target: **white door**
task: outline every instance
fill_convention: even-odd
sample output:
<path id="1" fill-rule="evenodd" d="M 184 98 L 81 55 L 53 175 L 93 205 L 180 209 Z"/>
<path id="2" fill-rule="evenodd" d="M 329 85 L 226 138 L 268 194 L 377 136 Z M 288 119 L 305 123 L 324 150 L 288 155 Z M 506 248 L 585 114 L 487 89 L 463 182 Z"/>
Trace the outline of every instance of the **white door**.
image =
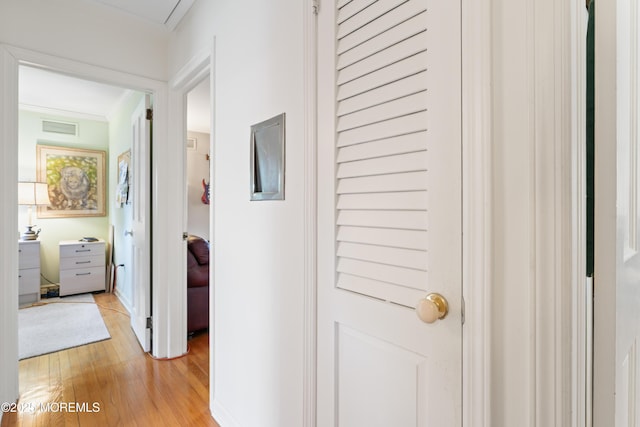
<path id="1" fill-rule="evenodd" d="M 130 189 L 132 200 L 132 262 L 133 280 L 132 284 L 133 294 L 131 321 L 131 325 L 144 351 L 150 351 L 151 345 L 151 332 L 146 320 L 150 318 L 151 297 L 150 259 L 150 197 L 151 189 L 149 176 L 151 153 L 150 149 L 151 129 L 150 122 L 147 118 L 147 112 L 150 107 L 150 96 L 146 94 L 132 115 L 132 119 L 131 178 Z"/>
<path id="2" fill-rule="evenodd" d="M 639 7 L 636 0 L 598 1 L 596 2 L 595 61 L 595 248 L 594 311 L 594 394 L 593 402 L 595 427 L 623 427 L 640 425 L 639 399 L 640 349 L 640 236 L 639 134 L 638 121 L 640 92 L 639 88 L 640 76 L 638 72 L 639 46 Z"/>
<path id="3" fill-rule="evenodd" d="M 453 427 L 462 425 L 461 382 L 462 330 L 461 283 L 461 1 L 421 0 L 339 0 L 320 5 L 318 28 L 318 210 L 318 426 L 362 427 L 415 426 Z M 422 299 L 432 293 L 441 294 L 449 303 L 448 315 L 428 325 L 416 315 L 418 304 L 433 316 L 435 305 Z"/>

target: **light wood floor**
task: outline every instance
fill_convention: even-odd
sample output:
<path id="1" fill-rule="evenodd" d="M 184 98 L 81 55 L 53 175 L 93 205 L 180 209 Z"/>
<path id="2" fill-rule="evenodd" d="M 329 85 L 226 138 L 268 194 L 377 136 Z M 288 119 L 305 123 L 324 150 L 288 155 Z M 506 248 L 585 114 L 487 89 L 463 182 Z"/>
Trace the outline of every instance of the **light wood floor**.
<path id="1" fill-rule="evenodd" d="M 96 299 L 112 338 L 108 340 L 20 361 L 20 398 L 16 413 L 4 413 L 1 426 L 220 426 L 209 416 L 209 368 L 208 333 L 197 335 L 189 341 L 190 352 L 187 356 L 171 360 L 155 360 L 141 350 L 129 325 L 129 317 L 115 310 L 125 311 L 117 298 L 112 294 L 96 294 Z M 76 407 L 67 409 L 62 410 L 69 401 Z M 40 410 L 41 404 L 49 408 L 49 412 Z M 53 323 L 42 327 L 56 327 Z M 99 409 L 93 413 L 86 410 Z"/>

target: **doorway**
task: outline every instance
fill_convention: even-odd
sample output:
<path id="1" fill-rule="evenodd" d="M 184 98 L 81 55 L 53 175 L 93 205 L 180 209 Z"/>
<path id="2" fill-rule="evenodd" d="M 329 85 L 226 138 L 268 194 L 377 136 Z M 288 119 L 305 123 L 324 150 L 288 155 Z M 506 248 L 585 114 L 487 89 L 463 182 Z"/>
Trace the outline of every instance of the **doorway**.
<path id="1" fill-rule="evenodd" d="M 126 307 L 131 308 L 133 292 L 129 283 L 133 273 L 130 263 L 131 248 L 125 231 L 131 229 L 131 202 L 128 191 L 119 180 L 115 166 L 129 154 L 130 143 L 131 112 L 143 94 L 139 92 L 69 76 L 29 66 L 20 66 L 19 111 L 19 144 L 18 165 L 19 181 L 42 181 L 44 171 L 36 160 L 39 149 L 62 148 L 74 153 L 78 150 L 91 150 L 105 153 L 104 182 L 95 182 L 96 186 L 104 188 L 102 198 L 95 203 L 102 207 L 103 215 L 77 215 L 72 211 L 49 218 L 40 218 L 35 212 L 33 218 L 41 232 L 39 236 L 41 251 L 40 273 L 45 297 L 59 295 L 59 256 L 58 245 L 59 241 L 79 239 L 88 236 L 104 240 L 107 244 L 106 271 L 103 289 L 109 290 L 113 288 Z M 27 221 L 26 207 L 20 207 L 19 224 L 22 229 Z"/>
<path id="2" fill-rule="evenodd" d="M 155 202 L 157 208 L 152 219 L 154 248 L 152 256 L 152 276 L 155 292 L 151 303 L 154 309 L 152 354 L 157 357 L 170 357 L 183 354 L 185 347 L 177 338 L 178 334 L 167 321 L 178 311 L 182 314 L 182 309 L 168 302 L 178 300 L 182 290 L 179 286 L 182 223 L 174 221 L 181 213 L 183 207 L 175 202 L 183 191 L 175 185 L 176 181 L 162 172 L 175 165 L 175 159 L 182 157 L 182 152 L 169 143 L 168 109 L 169 105 L 167 83 L 144 77 L 10 46 L 4 45 L 0 47 L 1 76 L 0 121 L 4 143 L 2 147 L 3 179 L 2 188 L 8 202 L 2 210 L 3 220 L 1 224 L 4 236 L 15 236 L 18 229 L 17 191 L 18 171 L 18 144 L 11 141 L 18 141 L 18 98 L 19 66 L 23 64 L 38 65 L 42 68 L 127 88 L 133 88 L 153 95 L 155 100 L 154 111 L 154 145 L 157 149 L 153 153 L 151 191 L 158 196 Z M 5 344 L 0 352 L 4 361 L 10 361 L 0 371 L 2 396 L 13 399 L 18 396 L 18 347 L 17 324 L 18 276 L 13 274 L 18 270 L 18 245 L 16 239 L 3 239 L 1 251 L 7 255 L 3 258 L 1 272 L 3 283 L 0 314 L 4 327 L 0 337 Z"/>
<path id="3" fill-rule="evenodd" d="M 187 242 L 186 259 L 187 315 L 187 332 L 189 337 L 208 332 L 210 307 L 209 301 L 210 287 L 210 249 L 211 241 L 210 220 L 212 212 L 211 174 L 211 122 L 210 77 L 207 73 L 186 95 L 185 167 L 184 177 L 186 186 L 185 203 L 185 234 Z"/>
<path id="4" fill-rule="evenodd" d="M 186 117 L 187 131 L 185 149 L 187 196 L 186 208 L 187 214 L 186 230 L 191 234 L 210 240 L 210 226 L 209 222 L 211 197 L 209 189 L 211 181 L 210 165 L 211 161 L 210 148 L 210 140 L 211 126 L 210 122 L 211 108 L 209 75 L 187 93 Z"/>

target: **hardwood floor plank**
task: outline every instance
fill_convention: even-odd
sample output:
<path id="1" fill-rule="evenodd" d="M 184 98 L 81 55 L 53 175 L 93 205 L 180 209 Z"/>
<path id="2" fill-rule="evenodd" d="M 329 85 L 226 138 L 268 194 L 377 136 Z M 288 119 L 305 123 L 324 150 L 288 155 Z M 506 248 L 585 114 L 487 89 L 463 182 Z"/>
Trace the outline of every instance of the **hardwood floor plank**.
<path id="1" fill-rule="evenodd" d="M 209 413 L 209 362 L 208 333 L 201 333 L 189 340 L 190 351 L 186 356 L 172 360 L 155 360 L 142 351 L 130 327 L 129 318 L 117 297 L 107 293 L 94 295 L 111 336 L 111 339 L 20 361 L 19 366 L 20 395 L 19 408 L 35 408 L 14 413 L 4 413 L 0 427 L 17 426 L 167 426 L 203 426 L 220 427 Z"/>

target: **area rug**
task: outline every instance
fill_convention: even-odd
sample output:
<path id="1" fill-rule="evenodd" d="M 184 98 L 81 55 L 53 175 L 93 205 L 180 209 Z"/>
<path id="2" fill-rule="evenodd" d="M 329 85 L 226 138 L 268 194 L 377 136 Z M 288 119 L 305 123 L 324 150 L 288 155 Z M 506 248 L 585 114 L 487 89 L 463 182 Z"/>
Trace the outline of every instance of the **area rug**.
<path id="1" fill-rule="evenodd" d="M 18 313 L 19 333 L 19 356 L 20 360 L 108 339 L 110 336 L 99 310 L 91 293 L 77 296 L 42 300 L 44 304 L 20 309 Z"/>

